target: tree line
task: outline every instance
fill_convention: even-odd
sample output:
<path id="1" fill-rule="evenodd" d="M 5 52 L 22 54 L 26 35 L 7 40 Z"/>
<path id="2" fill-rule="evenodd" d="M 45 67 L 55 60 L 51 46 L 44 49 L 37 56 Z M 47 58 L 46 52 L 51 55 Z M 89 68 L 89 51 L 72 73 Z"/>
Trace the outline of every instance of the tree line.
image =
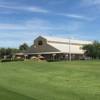
<path id="1" fill-rule="evenodd" d="M 0 59 L 3 59 L 5 56 L 11 58 L 14 54 L 26 51 L 27 50 L 30 48 L 27 43 L 22 43 L 24 44 L 20 45 L 18 49 L 16 48 L 0 48 Z"/>

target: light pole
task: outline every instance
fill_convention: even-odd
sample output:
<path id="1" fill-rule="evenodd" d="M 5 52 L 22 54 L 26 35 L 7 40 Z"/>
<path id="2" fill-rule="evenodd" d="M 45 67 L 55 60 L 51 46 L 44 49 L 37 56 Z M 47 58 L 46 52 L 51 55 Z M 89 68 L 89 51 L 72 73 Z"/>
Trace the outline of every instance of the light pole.
<path id="1" fill-rule="evenodd" d="M 71 42 L 69 37 L 69 61 L 71 61 Z"/>

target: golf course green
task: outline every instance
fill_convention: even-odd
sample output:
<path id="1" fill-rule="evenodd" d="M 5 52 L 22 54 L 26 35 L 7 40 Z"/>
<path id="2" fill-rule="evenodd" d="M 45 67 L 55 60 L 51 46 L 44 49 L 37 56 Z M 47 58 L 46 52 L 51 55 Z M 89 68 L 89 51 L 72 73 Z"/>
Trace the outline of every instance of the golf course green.
<path id="1" fill-rule="evenodd" d="M 41 62 L 27 61 L 24 61 L 20 62 L 12 62 L 0 63 L 0 100 L 100 100 L 100 61 L 77 61 L 67 62 L 69 61 L 63 62 Z"/>

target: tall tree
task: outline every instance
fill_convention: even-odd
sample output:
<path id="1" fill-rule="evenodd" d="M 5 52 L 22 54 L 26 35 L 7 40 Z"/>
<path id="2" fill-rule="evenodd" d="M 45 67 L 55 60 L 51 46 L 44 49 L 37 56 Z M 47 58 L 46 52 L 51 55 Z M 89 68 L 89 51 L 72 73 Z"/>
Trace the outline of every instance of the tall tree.
<path id="1" fill-rule="evenodd" d="M 85 55 L 93 58 L 100 58 L 100 43 L 98 41 L 94 41 L 94 43 L 92 44 L 84 45 L 82 49 L 85 50 Z"/>
<path id="2" fill-rule="evenodd" d="M 21 45 L 20 44 L 19 49 L 21 51 L 27 51 L 29 48 L 29 46 L 25 43 Z"/>

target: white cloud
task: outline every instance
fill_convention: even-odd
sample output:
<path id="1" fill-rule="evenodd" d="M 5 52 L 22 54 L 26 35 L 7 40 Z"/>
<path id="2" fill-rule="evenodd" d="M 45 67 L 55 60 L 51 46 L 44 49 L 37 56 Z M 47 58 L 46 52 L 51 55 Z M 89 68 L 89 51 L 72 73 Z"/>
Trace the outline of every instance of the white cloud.
<path id="1" fill-rule="evenodd" d="M 70 35 L 68 36 L 72 35 L 77 34 L 80 32 L 84 25 L 83 22 L 77 21 L 71 21 L 67 23 L 59 23 L 59 22 L 56 24 L 54 24 L 46 20 L 38 19 L 33 19 L 31 20 L 30 20 L 26 22 L 25 21 L 25 25 L 29 26 L 27 27 L 34 29 L 32 30 L 41 31 L 37 33 L 40 33 L 37 35 L 42 35 L 40 34 L 45 35 L 50 35 L 51 37 L 51 35 L 55 36 L 55 35 L 59 36 L 59 33 L 62 32 L 63 33 L 64 32 L 65 33 L 66 31 L 67 36 Z M 56 32 L 56 34 L 53 33 Z M 58 35 L 57 33 L 58 31 Z M 43 32 L 45 33 L 42 33 Z M 52 34 L 49 34 L 50 33 Z"/>
<path id="2" fill-rule="evenodd" d="M 17 3 L 17 5 L 12 3 L 11 4 L 7 2 L 4 2 L 0 4 L 0 8 L 2 8 L 6 9 L 6 11 L 2 10 L 0 13 L 3 14 L 5 14 L 14 13 L 14 9 L 16 14 L 16 10 L 21 11 L 35 12 L 38 13 L 49 13 L 53 16 L 54 15 L 64 16 L 70 18 L 82 20 L 85 20 L 90 21 L 94 19 L 81 15 L 75 14 L 71 13 L 73 14 L 67 13 L 57 13 L 52 11 L 52 12 L 46 9 L 41 8 L 36 6 L 21 6 L 23 5 L 19 6 Z M 98 1 L 99 1 L 99 5 L 100 4 L 100 0 L 87 0 L 82 0 L 83 3 L 86 4 L 84 3 L 88 4 L 89 3 L 90 5 L 91 2 L 94 3 L 98 3 Z M 58 0 L 60 1 L 56 1 L 57 2 L 65 2 L 65 0 L 62 1 Z M 52 1 L 54 4 L 55 1 Z M 91 1 L 95 1 L 93 2 Z"/>
<path id="3" fill-rule="evenodd" d="M 29 31 L 33 32 L 40 31 L 38 32 L 43 32 L 47 33 L 47 31 L 70 31 L 68 32 L 72 31 L 71 32 L 79 29 L 81 25 L 79 22 L 75 21 L 73 23 L 73 21 L 68 23 L 62 24 L 64 23 L 59 23 L 55 24 L 47 20 L 34 18 L 34 19 L 29 20 L 25 21 L 22 23 L 13 24 L 9 23 L 10 24 L 2 23 L 0 25 L 0 30 L 12 30 L 21 31 L 25 31 L 29 32 L 27 31 L 31 32 Z"/>
<path id="4" fill-rule="evenodd" d="M 50 26 L 50 23 L 45 21 L 45 20 L 36 19 L 34 20 L 30 20 L 25 22 L 21 24 L 20 23 L 18 24 L 14 24 L 8 23 L 10 24 L 2 23 L 0 25 L 0 30 L 15 30 L 19 31 L 20 30 L 21 31 L 22 30 L 26 31 L 24 30 L 31 31 L 33 30 L 34 31 L 38 30 L 36 31 L 40 30 L 43 31 L 43 30 L 47 31 L 45 30 L 59 30 L 62 28 L 57 28 L 52 26 L 51 24 Z"/>
<path id="5" fill-rule="evenodd" d="M 14 6 L 7 4 L 1 4 L 0 7 L 1 8 L 13 10 L 26 11 L 31 12 L 44 13 L 48 13 L 49 11 L 45 9 L 39 7 L 33 6 Z"/>
<path id="6" fill-rule="evenodd" d="M 94 20 L 92 18 L 80 15 L 76 14 L 71 14 L 63 13 L 59 13 L 58 15 L 70 18 L 80 20 L 84 20 L 89 21 Z"/>
<path id="7" fill-rule="evenodd" d="M 55 30 L 56 28 L 51 25 L 50 26 L 50 22 L 46 20 L 34 18 L 34 19 L 27 20 L 22 23 L 16 23 L 18 24 L 14 23 L 15 24 L 11 23 L 1 23 L 0 26 L 0 30 L 22 30 L 33 31 L 31 30 L 35 31 L 38 30 L 36 31 L 41 30 L 41 31 L 44 30 L 53 30 L 51 29 Z M 57 29 L 58 29 L 58 28 L 57 27 Z"/>

